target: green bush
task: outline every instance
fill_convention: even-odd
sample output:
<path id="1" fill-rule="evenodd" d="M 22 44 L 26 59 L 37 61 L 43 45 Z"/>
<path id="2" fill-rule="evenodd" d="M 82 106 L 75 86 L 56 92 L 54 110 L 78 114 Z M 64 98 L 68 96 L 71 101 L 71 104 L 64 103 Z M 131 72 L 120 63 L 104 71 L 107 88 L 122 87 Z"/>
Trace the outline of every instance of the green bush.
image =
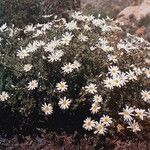
<path id="1" fill-rule="evenodd" d="M 54 21 L 44 24 L 29 25 L 21 29 L 3 25 L 0 29 L 5 37 L 1 41 L 1 48 L 0 52 L 1 56 L 0 64 L 8 74 L 3 79 L 3 83 L 2 91 L 0 96 L 1 100 L 1 114 L 8 114 L 7 120 L 1 115 L 1 130 L 6 127 L 6 124 L 16 131 L 20 131 L 24 130 L 26 134 L 32 129 L 43 128 L 62 131 L 66 130 L 72 132 L 76 130 L 82 130 L 82 127 L 88 131 L 92 131 L 96 134 L 102 135 L 107 133 L 114 134 L 118 129 L 118 132 L 127 127 L 127 131 L 131 131 L 136 132 L 142 129 L 139 124 L 143 124 L 144 120 L 149 123 L 149 113 L 150 93 L 148 84 L 150 76 L 150 70 L 148 65 L 149 57 L 148 53 L 150 44 L 145 40 L 126 33 L 121 29 L 121 25 L 117 22 L 112 21 L 110 18 L 102 19 L 98 17 L 90 16 L 85 16 L 79 12 L 75 12 L 67 23 L 64 18 L 58 19 L 55 16 Z M 10 118 L 14 120 L 13 123 L 8 124 Z"/>

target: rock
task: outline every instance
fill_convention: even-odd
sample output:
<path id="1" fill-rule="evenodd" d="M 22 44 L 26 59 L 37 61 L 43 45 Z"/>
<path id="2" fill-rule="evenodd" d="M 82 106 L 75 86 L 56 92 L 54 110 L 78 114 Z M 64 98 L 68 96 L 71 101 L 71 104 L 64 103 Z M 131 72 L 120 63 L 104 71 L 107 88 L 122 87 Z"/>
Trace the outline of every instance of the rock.
<path id="1" fill-rule="evenodd" d="M 135 31 L 135 35 L 139 36 L 143 36 L 144 35 L 146 31 L 146 27 L 143 26 L 139 28 Z"/>
<path id="2" fill-rule="evenodd" d="M 80 0 L 81 2 L 81 10 L 86 11 L 84 12 L 89 12 L 96 13 L 94 12 L 101 13 L 103 15 L 108 15 L 108 16 L 116 18 L 117 14 L 125 8 L 132 5 L 138 5 L 144 0 Z"/>
<path id="3" fill-rule="evenodd" d="M 150 16 L 150 0 L 144 0 L 140 5 L 136 6 L 130 6 L 126 8 L 122 11 L 121 11 L 117 17 L 117 20 L 122 22 L 126 25 L 129 25 L 135 22 L 138 23 L 143 19 L 147 17 L 148 16 Z"/>

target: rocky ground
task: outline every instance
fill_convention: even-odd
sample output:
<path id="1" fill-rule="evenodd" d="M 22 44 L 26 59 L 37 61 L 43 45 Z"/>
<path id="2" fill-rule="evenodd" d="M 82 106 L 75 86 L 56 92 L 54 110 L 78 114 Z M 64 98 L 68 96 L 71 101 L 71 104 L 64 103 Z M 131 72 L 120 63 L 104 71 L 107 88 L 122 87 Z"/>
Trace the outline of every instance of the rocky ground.
<path id="1" fill-rule="evenodd" d="M 109 15 L 111 17 L 116 18 L 117 14 L 118 14 L 125 8 L 129 6 L 139 5 L 144 0 L 81 0 L 81 8 L 85 11 L 90 10 L 90 12 L 96 12 L 100 13 L 104 15 Z"/>
<path id="2" fill-rule="evenodd" d="M 129 137 L 131 138 L 127 140 L 125 136 L 121 138 L 119 137 L 107 139 L 105 139 L 101 137 L 99 138 L 92 135 L 90 136 L 85 135 L 81 136 L 81 134 L 77 134 L 77 133 L 69 135 L 65 133 L 60 135 L 61 134 L 52 133 L 52 134 L 46 137 L 41 137 L 37 136 L 33 137 L 28 136 L 22 139 L 17 137 L 4 139 L 0 138 L 0 149 L 3 150 L 51 150 L 148 150 L 150 149 L 150 145 L 149 141 L 150 139 L 150 135 L 147 135 L 144 139 L 140 137 Z"/>

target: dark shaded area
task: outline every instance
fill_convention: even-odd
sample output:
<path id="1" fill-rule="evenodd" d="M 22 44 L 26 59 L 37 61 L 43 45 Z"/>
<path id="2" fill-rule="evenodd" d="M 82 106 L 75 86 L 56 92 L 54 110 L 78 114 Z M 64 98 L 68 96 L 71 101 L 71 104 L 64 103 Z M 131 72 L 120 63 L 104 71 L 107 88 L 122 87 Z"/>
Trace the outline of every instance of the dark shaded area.
<path id="1" fill-rule="evenodd" d="M 1 0 L 0 3 L 0 26 L 5 23 L 9 24 L 7 25 L 11 25 L 13 24 L 18 27 L 22 27 L 28 24 L 31 24 L 42 23 L 50 20 L 46 20 L 42 18 L 42 15 L 46 15 L 51 14 L 57 15 L 61 17 L 65 17 L 70 10 L 77 10 L 80 6 L 80 0 L 64 0 L 66 1 L 60 0 Z"/>
<path id="2" fill-rule="evenodd" d="M 34 24 L 38 22 L 39 20 L 40 10 L 41 12 L 40 4 L 40 0 L 8 0 L 1 0 L 0 5 L 0 25 L 4 23 L 7 23 L 9 25 L 14 24 L 16 26 L 21 27 L 27 24 L 32 23 Z"/>
<path id="3" fill-rule="evenodd" d="M 73 10 L 78 10 L 80 7 L 80 0 L 44 0 L 41 4 L 42 8 L 41 11 L 42 9 L 42 14 L 51 14 L 60 15 L 66 12 L 66 11 Z"/>

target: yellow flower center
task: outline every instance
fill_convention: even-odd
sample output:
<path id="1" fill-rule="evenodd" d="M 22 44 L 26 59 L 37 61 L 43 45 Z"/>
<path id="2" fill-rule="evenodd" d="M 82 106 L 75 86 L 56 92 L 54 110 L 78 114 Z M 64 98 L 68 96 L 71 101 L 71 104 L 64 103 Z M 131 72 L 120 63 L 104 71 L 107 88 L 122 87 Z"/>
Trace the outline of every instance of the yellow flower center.
<path id="1" fill-rule="evenodd" d="M 115 83 L 119 83 L 119 80 L 115 80 Z"/>
<path id="2" fill-rule="evenodd" d="M 110 119 L 106 118 L 105 117 L 104 122 L 109 122 L 109 120 Z"/>
<path id="3" fill-rule="evenodd" d="M 62 84 L 59 86 L 62 88 L 66 87 Z"/>
<path id="4" fill-rule="evenodd" d="M 49 107 L 45 107 L 45 111 L 48 112 L 50 110 Z"/>
<path id="5" fill-rule="evenodd" d="M 63 101 L 63 105 L 66 105 L 68 103 L 65 101 Z"/>
<path id="6" fill-rule="evenodd" d="M 129 113 L 128 112 L 124 112 L 124 115 L 129 115 Z"/>
<path id="7" fill-rule="evenodd" d="M 104 128 L 102 126 L 97 126 L 99 127 L 96 129 L 101 130 Z"/>

